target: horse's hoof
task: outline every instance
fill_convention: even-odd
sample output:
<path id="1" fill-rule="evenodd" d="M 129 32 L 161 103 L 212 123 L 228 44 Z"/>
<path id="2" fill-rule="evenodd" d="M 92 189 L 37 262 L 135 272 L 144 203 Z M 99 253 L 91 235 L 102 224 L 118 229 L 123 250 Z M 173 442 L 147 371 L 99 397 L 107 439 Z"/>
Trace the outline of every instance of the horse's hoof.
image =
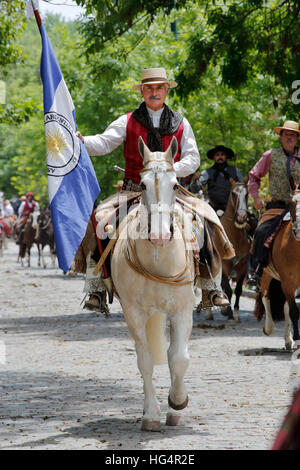
<path id="1" fill-rule="evenodd" d="M 166 421 L 166 425 L 171 426 L 175 426 L 182 425 L 184 421 L 183 417 L 179 415 L 176 415 L 171 413 L 167 413 Z"/>
<path id="2" fill-rule="evenodd" d="M 186 400 L 181 404 L 177 405 L 173 403 L 170 397 L 169 395 L 168 397 L 168 402 L 169 406 L 175 410 L 179 411 L 187 407 L 188 403 L 188 396 L 187 394 Z"/>
<path id="3" fill-rule="evenodd" d="M 292 351 L 293 349 L 293 342 L 286 342 L 285 345 L 285 349 L 288 351 Z"/>
<path id="4" fill-rule="evenodd" d="M 213 314 L 211 310 L 209 309 L 208 309 L 206 314 L 205 317 L 206 320 L 214 320 Z"/>
<path id="5" fill-rule="evenodd" d="M 144 418 L 142 420 L 141 431 L 160 432 L 161 430 L 161 428 L 160 421 L 151 420 Z"/>
<path id="6" fill-rule="evenodd" d="M 268 333 L 267 331 L 264 326 L 263 328 L 263 332 L 266 336 L 270 336 L 274 331 L 274 329 L 271 329 Z"/>

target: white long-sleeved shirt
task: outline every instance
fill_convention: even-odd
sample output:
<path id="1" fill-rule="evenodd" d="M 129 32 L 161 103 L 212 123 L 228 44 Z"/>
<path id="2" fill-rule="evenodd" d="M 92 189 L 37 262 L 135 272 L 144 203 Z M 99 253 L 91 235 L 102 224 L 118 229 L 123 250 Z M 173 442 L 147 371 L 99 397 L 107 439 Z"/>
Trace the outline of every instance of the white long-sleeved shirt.
<path id="1" fill-rule="evenodd" d="M 22 211 L 23 212 L 26 201 L 23 201 L 20 205 L 18 209 L 18 217 L 19 219 L 22 215 Z M 39 205 L 36 200 L 35 203 L 36 203 L 35 206 L 35 210 L 39 210 Z M 27 202 L 28 205 L 31 209 L 33 206 L 32 202 L 28 201 Z"/>
<path id="2" fill-rule="evenodd" d="M 120 117 L 109 125 L 107 129 L 102 134 L 98 134 L 94 136 L 84 136 L 84 142 L 85 146 L 90 156 L 104 155 L 110 153 L 126 140 L 127 118 L 126 114 Z M 180 161 L 176 162 L 174 165 L 177 177 L 185 177 L 195 172 L 198 168 L 200 164 L 200 158 L 196 142 L 193 131 L 187 119 L 183 117 L 183 132 L 180 144 L 181 144 L 181 156 Z M 160 118 L 163 110 L 163 108 L 157 111 L 154 111 L 146 107 L 152 120 L 154 127 L 159 127 Z"/>

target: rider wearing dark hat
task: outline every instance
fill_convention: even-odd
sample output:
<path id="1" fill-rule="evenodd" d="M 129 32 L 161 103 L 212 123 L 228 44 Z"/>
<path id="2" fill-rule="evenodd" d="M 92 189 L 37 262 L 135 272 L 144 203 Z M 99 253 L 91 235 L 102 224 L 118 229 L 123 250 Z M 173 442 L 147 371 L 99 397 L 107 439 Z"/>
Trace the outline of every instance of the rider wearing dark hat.
<path id="1" fill-rule="evenodd" d="M 210 203 L 215 210 L 225 210 L 230 192 L 231 188 L 230 178 L 238 182 L 243 182 L 244 180 L 240 170 L 234 166 L 228 165 L 227 161 L 228 159 L 235 160 L 235 155 L 233 150 L 222 145 L 218 145 L 207 152 L 207 157 L 212 160 L 214 160 L 214 165 L 202 172 L 200 178 L 194 183 L 199 185 L 200 187 L 207 186 L 207 191 Z"/>

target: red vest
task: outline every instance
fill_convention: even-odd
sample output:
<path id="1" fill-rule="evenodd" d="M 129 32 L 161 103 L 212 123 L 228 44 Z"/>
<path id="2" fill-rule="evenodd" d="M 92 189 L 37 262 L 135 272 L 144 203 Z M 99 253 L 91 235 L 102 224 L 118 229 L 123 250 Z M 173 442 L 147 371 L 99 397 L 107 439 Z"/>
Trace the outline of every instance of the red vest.
<path id="1" fill-rule="evenodd" d="M 32 201 L 32 206 L 31 208 L 26 200 L 25 203 L 22 213 L 22 215 L 26 215 L 32 213 L 34 211 L 36 204 L 36 202 L 34 201 Z"/>
<path id="2" fill-rule="evenodd" d="M 147 145 L 147 137 L 149 130 L 142 126 L 137 120 L 132 117 L 132 113 L 127 113 L 127 119 L 126 140 L 124 146 L 125 168 L 125 178 L 131 179 L 134 183 L 139 184 L 140 182 L 140 176 L 139 172 L 143 169 L 143 160 L 139 152 L 138 145 L 138 139 L 140 135 Z M 162 141 L 163 151 L 166 151 L 174 135 L 176 136 L 178 144 L 178 152 L 174 160 L 175 162 L 180 160 L 181 152 L 181 146 L 180 144 L 183 131 L 183 122 L 182 122 L 176 132 L 173 134 L 162 136 Z"/>

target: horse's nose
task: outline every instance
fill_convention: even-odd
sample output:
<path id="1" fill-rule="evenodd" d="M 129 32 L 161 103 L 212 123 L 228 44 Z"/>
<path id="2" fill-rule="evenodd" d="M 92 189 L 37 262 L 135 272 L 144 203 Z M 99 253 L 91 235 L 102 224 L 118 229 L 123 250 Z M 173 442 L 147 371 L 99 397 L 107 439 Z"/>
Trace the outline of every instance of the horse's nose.
<path id="1" fill-rule="evenodd" d="M 244 210 L 240 210 L 239 212 L 238 210 L 237 217 L 237 221 L 240 222 L 244 222 L 247 216 L 247 212 Z"/>

